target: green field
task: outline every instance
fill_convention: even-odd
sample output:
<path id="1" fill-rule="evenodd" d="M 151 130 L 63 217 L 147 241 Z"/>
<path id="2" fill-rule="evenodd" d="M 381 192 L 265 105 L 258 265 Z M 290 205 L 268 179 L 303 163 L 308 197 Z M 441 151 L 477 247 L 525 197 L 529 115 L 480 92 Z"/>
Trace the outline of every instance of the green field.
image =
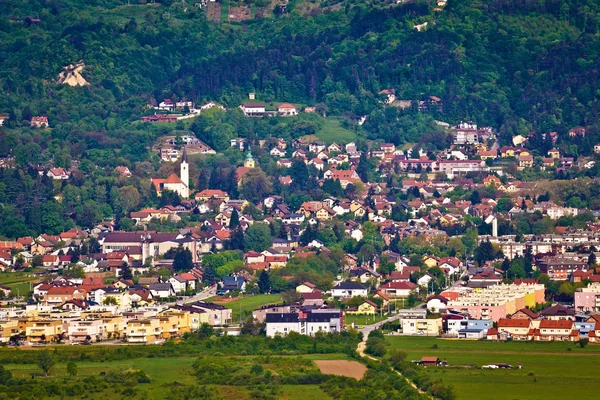
<path id="1" fill-rule="evenodd" d="M 435 379 L 442 379 L 444 383 L 451 384 L 455 387 L 458 399 L 507 400 L 521 399 L 534 400 L 546 400 L 572 398 L 587 399 L 596 398 L 596 370 L 600 351 L 600 346 L 590 345 L 582 349 L 574 343 L 504 342 L 482 342 L 394 336 L 385 338 L 390 347 L 407 351 L 409 361 L 419 359 L 423 356 L 435 356 L 447 361 L 450 367 L 430 367 L 425 369 L 426 373 Z M 507 363 L 513 365 L 516 369 L 508 370 L 495 370 L 481 369 L 481 366 L 489 363 Z M 516 368 L 518 362 L 522 364 L 522 370 Z"/>
<path id="2" fill-rule="evenodd" d="M 251 295 L 232 302 L 224 303 L 220 303 L 216 302 L 217 304 L 221 304 L 226 307 L 232 309 L 232 319 L 233 323 L 238 323 L 241 315 L 242 320 L 246 319 L 253 311 L 264 305 L 280 303 L 281 299 L 280 295 L 276 294 L 263 294 L 259 295 Z"/>
<path id="3" fill-rule="evenodd" d="M 176 385 L 194 385 L 198 382 L 192 367 L 196 357 L 176 357 L 174 358 L 141 358 L 124 361 L 98 362 L 87 361 L 77 362 L 77 378 L 70 377 L 67 372 L 65 363 L 55 365 L 49 378 L 36 378 L 42 379 L 74 381 L 76 379 L 82 379 L 93 376 L 100 377 L 101 373 L 116 369 L 121 371 L 140 370 L 144 371 L 152 381 L 148 383 L 140 384 L 137 398 L 152 399 L 160 399 L 169 398 L 171 389 Z M 280 399 L 328 399 L 331 398 L 316 385 L 281 385 Z M 220 398 L 244 399 L 251 398 L 246 387 L 242 386 L 230 386 L 210 385 L 210 389 L 220 394 Z M 3 366 L 13 373 L 13 377 L 27 379 L 34 374 L 40 374 L 40 369 L 33 364 L 7 364 Z M 323 359 L 350 359 L 344 354 L 327 354 L 325 355 L 312 355 L 299 357 L 306 360 Z M 102 399 L 122 398 L 110 390 L 106 390 L 101 393 L 95 393 L 93 398 Z M 274 368 L 288 368 L 294 364 L 293 360 L 281 364 L 276 361 L 279 359 L 284 360 L 292 357 L 273 357 Z M 250 357 L 241 357 L 237 360 L 243 363 L 251 363 L 254 358 Z M 313 363 L 311 369 L 317 370 Z"/>
<path id="4" fill-rule="evenodd" d="M 379 322 L 388 318 L 387 316 L 373 315 L 375 316 L 367 315 L 350 315 L 346 314 L 344 318 L 344 325 L 349 326 L 353 323 L 356 325 L 368 325 L 373 324 Z"/>
<path id="5" fill-rule="evenodd" d="M 37 278 L 25 276 L 28 274 L 21 272 L 4 272 L 0 274 L 0 284 L 10 287 L 14 295 L 27 296 L 29 295 L 31 286 L 33 285 L 32 281 L 33 282 L 37 280 Z"/>
<path id="6" fill-rule="evenodd" d="M 356 133 L 341 126 L 340 120 L 333 118 L 323 118 L 324 123 L 320 130 L 314 135 L 305 136 L 302 138 L 309 141 L 320 140 L 328 144 L 335 142 L 339 144 L 342 143 L 348 143 L 357 139 Z"/>

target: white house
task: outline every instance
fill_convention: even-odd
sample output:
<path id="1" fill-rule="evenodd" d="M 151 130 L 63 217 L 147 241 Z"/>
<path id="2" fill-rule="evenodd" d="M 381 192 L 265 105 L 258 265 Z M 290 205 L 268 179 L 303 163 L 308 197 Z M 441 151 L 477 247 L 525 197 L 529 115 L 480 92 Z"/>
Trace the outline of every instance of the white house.
<path id="1" fill-rule="evenodd" d="M 47 176 L 55 180 L 65 180 L 69 178 L 69 173 L 63 168 L 52 168 L 47 172 Z"/>
<path id="2" fill-rule="evenodd" d="M 185 279 L 177 275 L 170 277 L 168 281 L 170 283 L 173 288 L 173 290 L 177 293 L 185 292 L 187 287 L 187 283 Z"/>
<path id="3" fill-rule="evenodd" d="M 433 276 L 427 273 L 417 280 L 417 284 L 420 286 L 424 286 L 426 287 L 433 278 Z"/>
<path id="4" fill-rule="evenodd" d="M 245 104 L 241 106 L 243 112 L 245 116 L 254 117 L 262 117 L 265 113 L 266 112 L 264 103 L 255 103 L 251 104 Z"/>
<path id="5" fill-rule="evenodd" d="M 165 110 L 170 111 L 174 109 L 174 103 L 169 99 L 165 99 L 158 105 L 157 109 L 160 110 Z"/>
<path id="6" fill-rule="evenodd" d="M 316 285 L 313 284 L 309 282 L 304 282 L 296 287 L 296 292 L 299 293 L 311 293 L 316 289 Z"/>
<path id="7" fill-rule="evenodd" d="M 172 287 L 171 283 L 156 283 L 149 285 L 149 289 L 153 297 L 158 298 L 163 298 L 172 297 L 176 294 Z"/>
<path id="8" fill-rule="evenodd" d="M 270 337 L 281 336 L 285 336 L 292 332 L 296 332 L 305 335 L 314 336 L 317 332 L 332 333 L 340 332 L 342 328 L 342 311 L 335 309 L 325 309 L 321 310 L 313 310 L 306 312 L 297 312 L 285 313 L 273 312 L 265 314 L 266 330 L 266 336 Z"/>
<path id="9" fill-rule="evenodd" d="M 270 155 L 276 157 L 284 157 L 286 153 L 285 150 L 278 147 L 275 147 L 270 151 Z"/>
<path id="10" fill-rule="evenodd" d="M 305 219 L 305 215 L 301 213 L 302 214 L 297 214 L 293 213 L 291 214 L 285 215 L 282 219 L 283 224 L 289 225 L 292 224 L 297 224 L 299 225 L 303 223 Z"/>
<path id="11" fill-rule="evenodd" d="M 427 303 L 426 304 L 428 311 L 433 312 L 439 312 L 445 310 L 446 310 L 447 307 L 448 299 L 440 295 L 436 295 L 431 297 L 427 299 Z"/>
<path id="12" fill-rule="evenodd" d="M 331 289 L 332 297 L 337 298 L 348 298 L 358 296 L 363 297 L 367 297 L 369 291 L 364 286 L 359 283 L 355 282 L 342 282 Z"/>
<path id="13" fill-rule="evenodd" d="M 285 104 L 281 104 L 278 108 L 278 112 L 280 116 L 293 116 L 298 115 L 298 111 L 297 111 L 296 107 L 290 104 L 284 103 Z"/>

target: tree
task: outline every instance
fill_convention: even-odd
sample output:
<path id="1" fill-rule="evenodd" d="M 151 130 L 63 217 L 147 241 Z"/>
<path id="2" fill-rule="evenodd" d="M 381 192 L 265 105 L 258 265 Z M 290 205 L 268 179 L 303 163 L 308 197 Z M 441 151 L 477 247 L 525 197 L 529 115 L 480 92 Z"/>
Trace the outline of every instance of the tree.
<path id="1" fill-rule="evenodd" d="M 389 262 L 389 260 L 387 256 L 381 256 L 380 261 L 379 268 L 379 272 L 383 274 L 389 274 L 395 270 L 395 266 L 393 263 Z"/>
<path id="2" fill-rule="evenodd" d="M 129 265 L 127 262 L 122 263 L 121 274 L 122 279 L 127 280 L 132 280 L 133 278 L 133 274 Z"/>
<path id="3" fill-rule="evenodd" d="M 47 350 L 43 350 L 38 353 L 37 358 L 37 364 L 47 377 L 49 372 L 55 364 L 56 362 L 53 354 Z"/>
<path id="4" fill-rule="evenodd" d="M 474 190 L 471 195 L 469 199 L 473 205 L 481 203 L 481 200 L 479 192 L 476 190 Z"/>
<path id="5" fill-rule="evenodd" d="M 499 253 L 494 247 L 492 243 L 488 240 L 482 242 L 476 250 L 475 249 L 474 257 L 478 264 L 478 265 L 482 266 L 485 261 L 493 260 L 498 257 Z"/>
<path id="6" fill-rule="evenodd" d="M 75 376 L 78 374 L 77 365 L 75 362 L 76 361 L 69 361 L 67 364 L 66 368 L 67 372 L 70 376 Z"/>
<path id="7" fill-rule="evenodd" d="M 214 271 L 212 267 L 210 266 L 206 266 L 203 270 L 202 280 L 204 281 L 206 285 L 210 285 L 214 283 L 215 279 Z"/>
<path id="8" fill-rule="evenodd" d="M 239 216 L 239 215 L 236 209 L 234 208 L 231 215 L 229 225 L 229 229 L 232 230 L 233 230 L 240 225 Z"/>
<path id="9" fill-rule="evenodd" d="M 10 370 L 5 369 L 3 365 L 0 365 L 0 385 L 6 385 L 12 378 L 12 374 Z"/>
<path id="10" fill-rule="evenodd" d="M 271 289 L 271 281 L 269 275 L 266 270 L 262 270 L 259 276 L 258 284 L 259 290 L 262 293 L 266 293 L 270 291 Z"/>
<path id="11" fill-rule="evenodd" d="M 589 256 L 587 262 L 589 266 L 593 266 L 593 265 L 597 264 L 597 258 L 594 252 L 592 251 Z"/>
<path id="12" fill-rule="evenodd" d="M 260 201 L 267 195 L 273 191 L 273 187 L 271 181 L 260 168 L 253 168 L 246 172 L 242 177 L 240 194 L 246 199 L 255 203 Z"/>
<path id="13" fill-rule="evenodd" d="M 181 243 L 177 249 L 177 250 L 173 259 L 173 269 L 176 271 L 189 271 L 194 267 L 192 254 L 190 250 L 183 247 Z"/>
<path id="14" fill-rule="evenodd" d="M 271 247 L 273 242 L 270 230 L 268 225 L 261 223 L 255 223 L 249 227 L 244 237 L 244 247 L 246 251 L 253 250 L 259 252 L 261 252 Z"/>

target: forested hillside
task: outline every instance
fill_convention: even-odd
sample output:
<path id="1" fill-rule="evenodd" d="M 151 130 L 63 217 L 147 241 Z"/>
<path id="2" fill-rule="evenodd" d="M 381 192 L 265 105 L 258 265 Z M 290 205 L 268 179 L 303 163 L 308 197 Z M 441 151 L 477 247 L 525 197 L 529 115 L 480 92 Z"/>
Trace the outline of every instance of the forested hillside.
<path id="1" fill-rule="evenodd" d="M 383 2 L 345 2 L 323 14 L 303 15 L 291 5 L 285 15 L 236 23 L 213 24 L 207 21 L 204 10 L 189 6 L 186 13 L 179 2 L 164 1 L 153 4 L 127 6 L 125 1 L 33 0 L 21 2 L 2 2 L 0 28 L 0 77 L 4 94 L 0 100 L 0 110 L 13 114 L 17 122 L 31 113 L 47 112 L 57 123 L 76 123 L 80 129 L 116 129 L 121 122 L 137 117 L 148 99 L 174 96 L 221 100 L 228 106 L 237 106 L 249 91 L 256 91 L 264 97 L 304 103 L 326 102 L 331 114 L 369 114 L 377 108 L 377 94 L 381 89 L 394 88 L 399 99 L 416 99 L 432 94 L 445 100 L 444 117 L 449 120 L 469 118 L 509 131 L 552 130 L 594 122 L 598 115 L 598 41 L 599 3 L 593 0 L 495 0 L 451 0 L 442 12 L 433 12 L 433 2 L 413 2 L 395 7 Z M 59 88 L 52 84 L 64 66 L 81 60 L 87 64 L 83 74 L 92 86 L 88 89 Z M 428 29 L 418 33 L 413 25 L 428 21 Z M 41 19 L 39 25 L 26 22 L 28 16 Z M 74 128 L 65 127 L 63 135 Z"/>
<path id="2" fill-rule="evenodd" d="M 125 215 L 134 208 L 158 203 L 147 182 L 150 174 L 170 169 L 151 157 L 150 145 L 172 128 L 135 122 L 151 112 L 149 102 L 188 97 L 198 102 L 214 100 L 232 109 L 247 99 L 248 92 L 256 92 L 259 99 L 307 105 L 321 104 L 330 116 L 339 116 L 360 136 L 402 144 L 420 142 L 429 147 L 443 146 L 445 138 L 436 130 L 433 118 L 451 123 L 469 119 L 498 129 L 504 144 L 516 134 L 559 132 L 561 151 L 568 155 L 589 154 L 600 139 L 597 126 L 600 109 L 599 35 L 600 5 L 597 0 L 451 0 L 440 10 L 433 1 L 409 1 L 398 6 L 395 1 L 290 0 L 284 13 L 273 11 L 275 2 L 262 1 L 251 4 L 252 18 L 242 22 L 228 22 L 227 13 L 215 16 L 191 4 L 166 0 L 145 4 L 138 0 L 0 0 L 0 114 L 10 115 L 0 130 L 0 158 L 12 153 L 19 168 L 36 164 L 66 167 L 78 160 L 78 174 L 60 187 L 23 170 L 4 171 L 0 175 L 0 202 L 8 206 L 2 209 L 4 235 L 13 236 L 25 226 L 33 232 L 57 232 L 75 223 L 86 226 L 115 214 Z M 227 147 L 228 139 L 238 136 L 267 137 L 273 134 L 288 138 L 312 133 L 322 120 L 303 117 L 292 122 L 248 120 L 234 113 L 202 117 L 188 128 L 220 152 Z M 240 157 L 230 154 L 194 164 L 191 171 L 197 188 L 209 182 L 229 185 L 229 172 Z M 433 95 L 443 99 L 443 110 L 428 113 L 383 106 L 379 93 L 383 89 L 394 89 L 398 99 L 416 101 Z M 72 87 L 58 83 L 58 76 L 66 65 L 84 62 L 82 74 L 90 86 Z M 28 127 L 31 116 L 48 115 L 52 130 L 38 130 Z M 112 175 L 115 165 L 127 165 L 135 174 L 127 183 Z M 567 130 L 579 125 L 588 127 L 585 138 L 568 139 Z M 357 116 L 369 116 L 363 126 L 354 126 Z M 416 25 L 428 24 L 418 32 Z M 62 203 L 53 200 L 60 193 Z"/>

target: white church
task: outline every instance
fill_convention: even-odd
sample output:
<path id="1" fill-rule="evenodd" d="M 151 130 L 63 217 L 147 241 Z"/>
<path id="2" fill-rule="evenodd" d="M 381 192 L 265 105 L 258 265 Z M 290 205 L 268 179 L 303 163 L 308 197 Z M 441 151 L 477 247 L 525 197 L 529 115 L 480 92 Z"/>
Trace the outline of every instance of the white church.
<path id="1" fill-rule="evenodd" d="M 180 169 L 180 179 L 176 174 L 172 174 L 166 179 L 151 178 L 151 181 L 154 185 L 159 196 L 161 195 L 163 190 L 169 190 L 177 193 L 181 198 L 185 199 L 189 198 L 190 193 L 189 184 L 189 165 L 186 151 L 184 147 Z"/>

